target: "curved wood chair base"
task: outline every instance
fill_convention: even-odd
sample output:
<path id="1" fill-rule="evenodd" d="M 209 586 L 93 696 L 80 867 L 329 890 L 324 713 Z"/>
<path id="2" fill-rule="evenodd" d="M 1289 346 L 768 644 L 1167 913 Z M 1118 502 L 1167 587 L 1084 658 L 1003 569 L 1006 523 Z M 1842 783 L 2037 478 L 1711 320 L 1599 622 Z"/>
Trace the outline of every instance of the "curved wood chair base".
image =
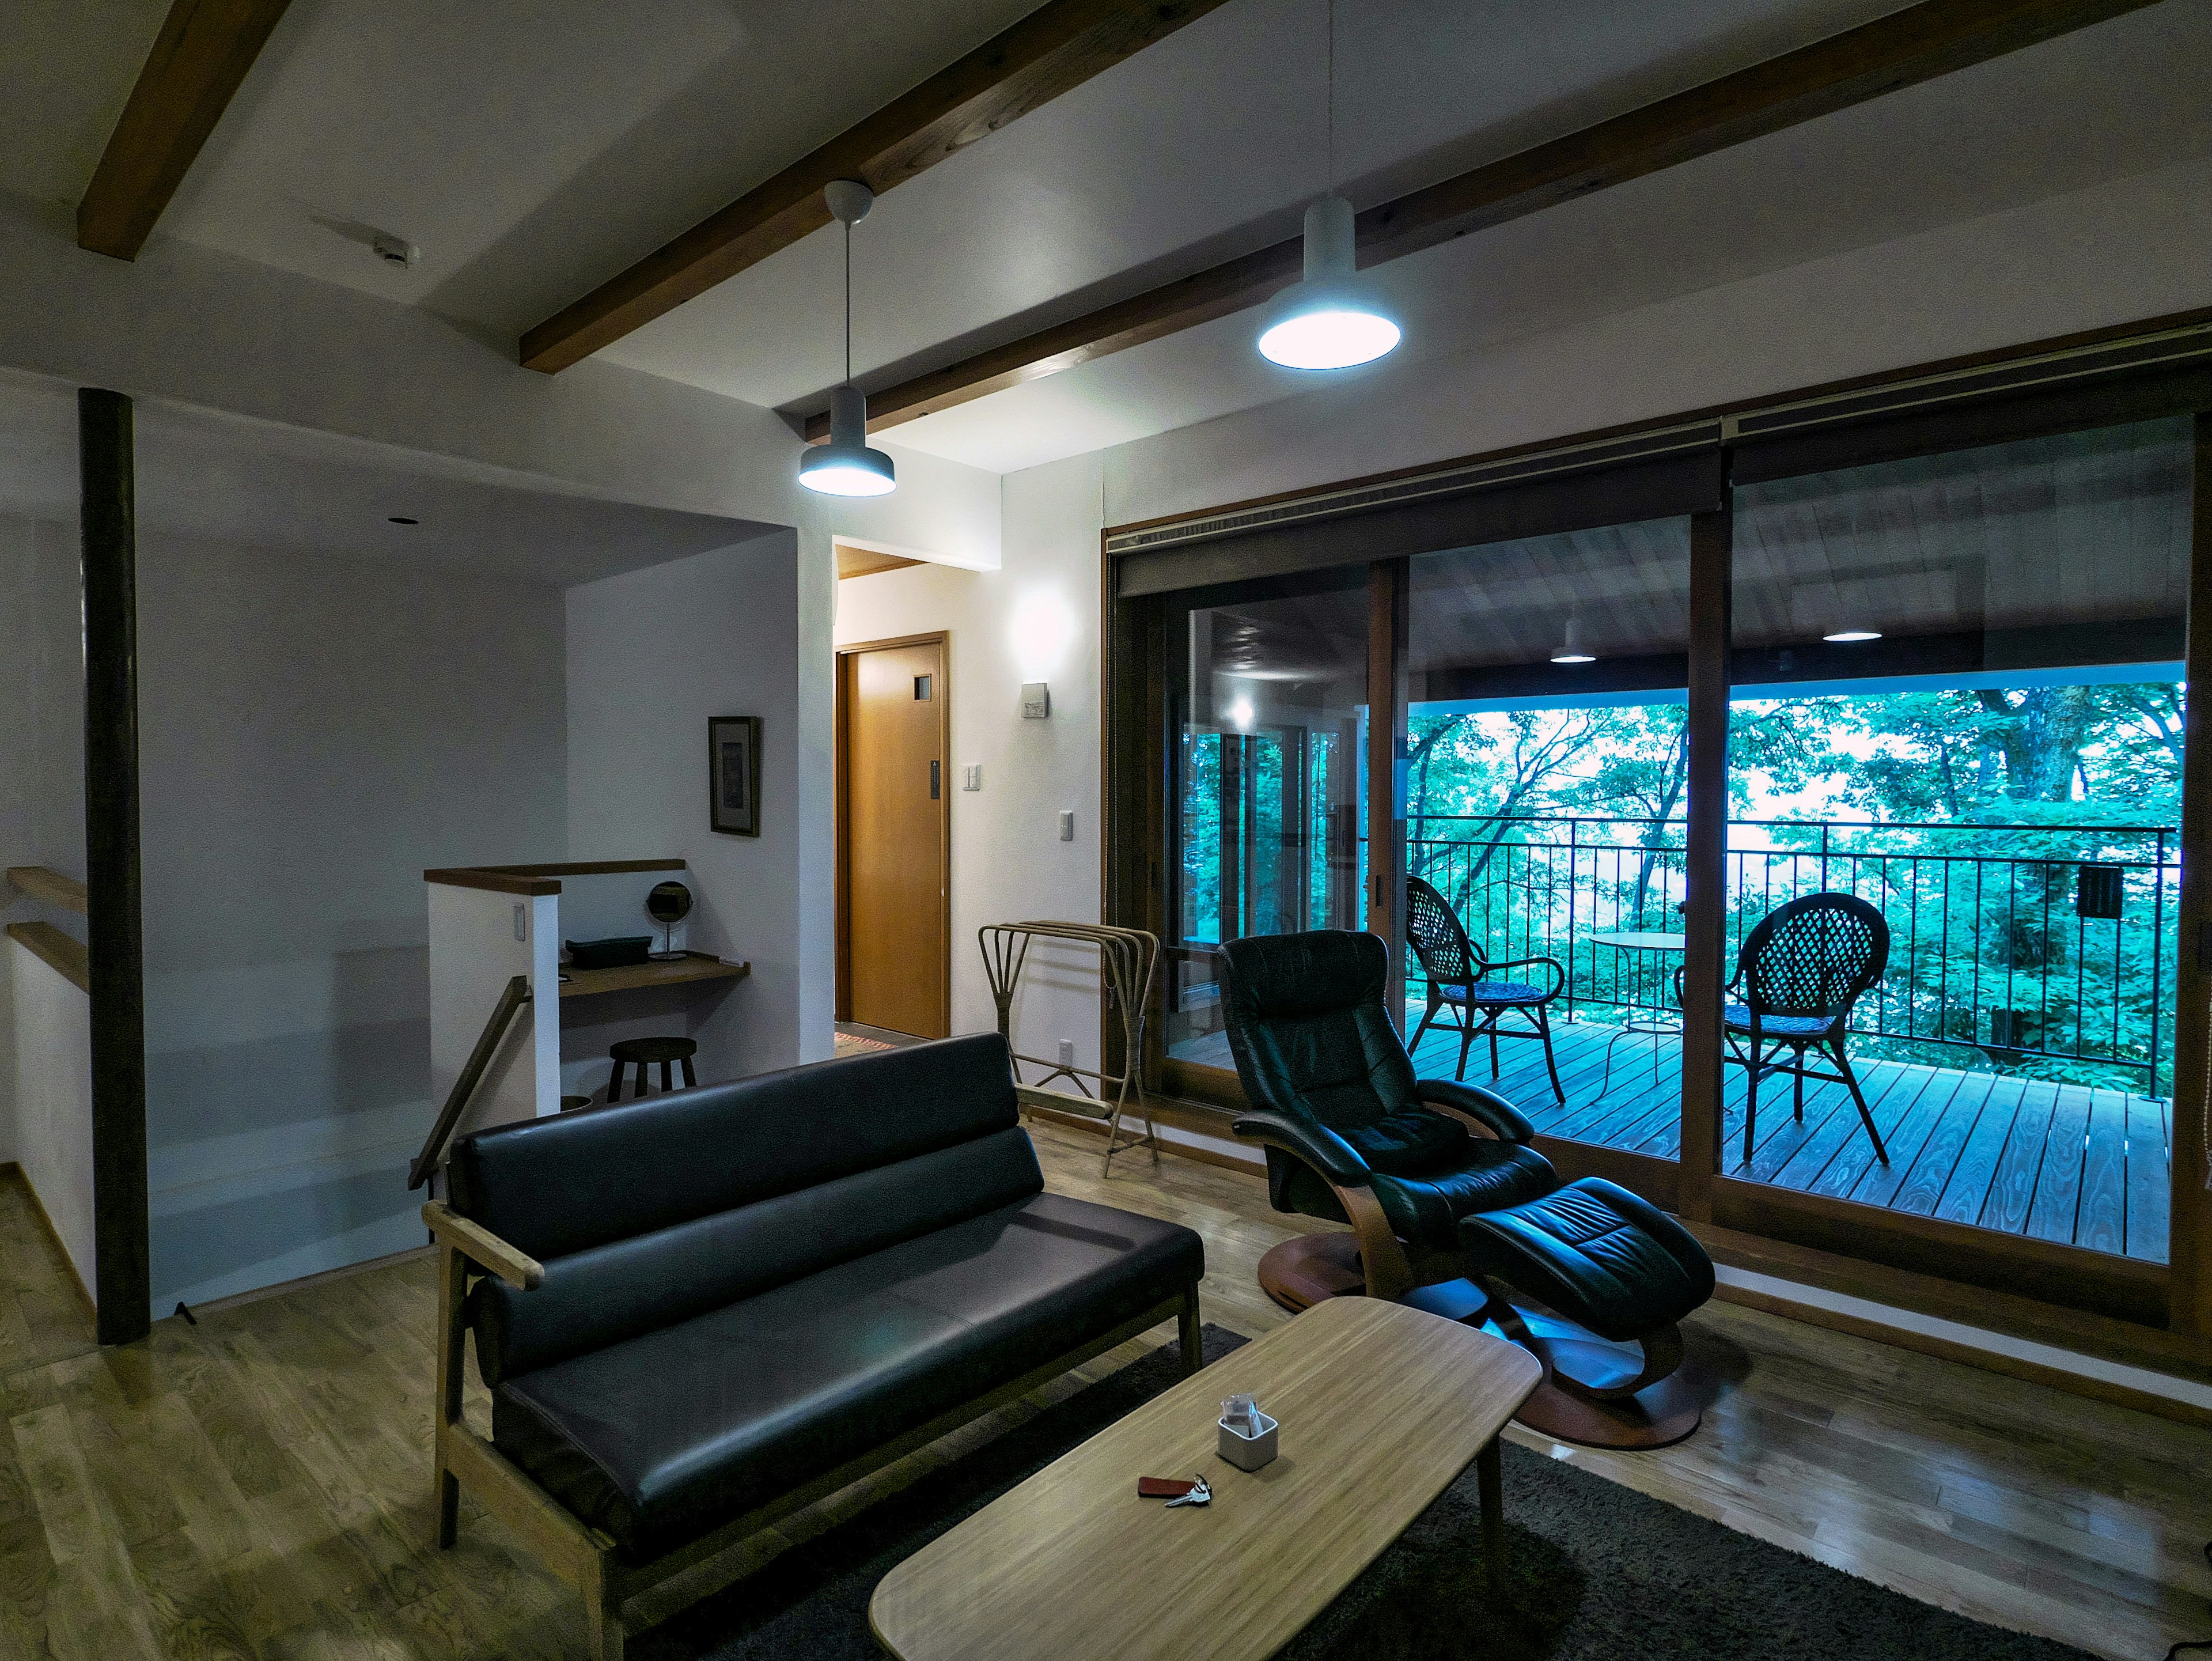
<path id="1" fill-rule="evenodd" d="M 1516 1421 L 1531 1430 L 1560 1441 L 1595 1447 L 1631 1451 L 1662 1448 L 1686 1439 L 1701 1425 L 1705 1382 L 1694 1362 L 1686 1360 L 1673 1372 L 1629 1396 L 1599 1401 L 1560 1387 L 1555 1378 L 1554 1360 L 1569 1368 L 1599 1374 L 1616 1355 L 1601 1345 L 1548 1337 L 1537 1354 L 1546 1364 L 1546 1377 L 1516 1415 Z"/>
<path id="2" fill-rule="evenodd" d="M 1686 1439 L 1698 1427 L 1702 1416 L 1703 1380 L 1692 1361 L 1630 1396 L 1602 1401 L 1571 1392 L 1554 1383 L 1554 1362 L 1582 1377 L 1601 1377 L 1619 1364 L 1618 1353 L 1596 1342 L 1549 1337 L 1528 1346 L 1547 1368 L 1544 1380 L 1516 1415 L 1516 1421 L 1539 1434 L 1583 1445 L 1628 1450 L 1661 1448 Z M 1261 1288 L 1277 1305 L 1296 1313 L 1331 1298 L 1366 1294 L 1356 1237 L 1348 1232 L 1326 1232 L 1299 1237 L 1273 1248 L 1262 1256 L 1256 1275 Z M 1464 1280 L 1419 1287 L 1405 1301 L 1455 1320 L 1478 1317 L 1488 1303 L 1481 1290 Z"/>
<path id="3" fill-rule="evenodd" d="M 1365 1281 L 1355 1235 L 1347 1232 L 1326 1232 L 1297 1237 L 1267 1250 L 1258 1265 L 1257 1279 L 1262 1290 L 1279 1306 L 1296 1313 L 1333 1297 L 1365 1294 Z"/>

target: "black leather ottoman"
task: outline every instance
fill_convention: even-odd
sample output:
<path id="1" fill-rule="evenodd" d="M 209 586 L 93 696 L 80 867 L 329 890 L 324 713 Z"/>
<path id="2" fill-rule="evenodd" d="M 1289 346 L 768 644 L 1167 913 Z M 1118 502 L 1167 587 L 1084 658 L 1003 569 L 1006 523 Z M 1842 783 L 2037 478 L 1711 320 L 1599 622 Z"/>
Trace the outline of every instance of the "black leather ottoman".
<path id="1" fill-rule="evenodd" d="M 1646 1422 L 1628 1445 L 1656 1446 L 1687 1434 L 1699 1417 L 1693 1378 L 1680 1375 L 1683 1348 L 1676 1323 L 1711 1298 L 1716 1281 L 1711 1258 L 1681 1223 L 1616 1183 L 1586 1177 L 1518 1205 L 1464 1218 L 1458 1226 L 1462 1253 L 1478 1287 L 1494 1276 L 1601 1340 L 1641 1344 L 1644 1359 L 1641 1372 L 1608 1384 L 1592 1385 L 1559 1365 L 1569 1352 L 1598 1354 L 1597 1346 L 1537 1334 L 1494 1292 L 1490 1314 L 1544 1361 L 1557 1425 L 1543 1427 L 1569 1440 L 1591 1439 L 1577 1431 L 1588 1406 L 1609 1406 L 1616 1417 L 1632 1400 Z"/>

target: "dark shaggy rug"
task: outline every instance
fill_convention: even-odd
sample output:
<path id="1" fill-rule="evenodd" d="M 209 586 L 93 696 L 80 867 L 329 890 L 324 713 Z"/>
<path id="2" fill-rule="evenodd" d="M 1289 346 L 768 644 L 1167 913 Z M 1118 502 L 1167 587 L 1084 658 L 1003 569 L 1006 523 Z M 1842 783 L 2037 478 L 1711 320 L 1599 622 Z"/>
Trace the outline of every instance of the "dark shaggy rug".
<path id="1" fill-rule="evenodd" d="M 1659 1657 L 1799 1661 L 2090 1661 L 2083 1651 L 1986 1625 L 1939 1609 L 1509 1443 L 1503 1451 L 1511 1580 L 1505 1609 L 1491 1608 L 1485 1591 L 1479 1505 L 1473 1468 L 1283 1652 L 1283 1661 L 1653 1661 Z M 1016 1483 L 1179 1379 L 1179 1354 L 1172 1343 L 775 1561 L 760 1573 L 635 1636 L 630 1652 L 641 1661 L 881 1660 L 866 1618 L 873 1587 L 895 1565 Z M 1204 1336 L 1209 1362 L 1243 1341 L 1210 1324 Z"/>

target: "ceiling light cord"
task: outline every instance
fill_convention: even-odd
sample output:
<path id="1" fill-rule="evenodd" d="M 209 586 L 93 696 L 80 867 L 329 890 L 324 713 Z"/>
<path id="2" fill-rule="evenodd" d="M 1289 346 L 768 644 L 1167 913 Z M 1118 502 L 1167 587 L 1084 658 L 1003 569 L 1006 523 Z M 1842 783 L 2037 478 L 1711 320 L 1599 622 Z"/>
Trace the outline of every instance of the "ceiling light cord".
<path id="1" fill-rule="evenodd" d="M 844 342 L 845 353 L 844 380 L 848 385 L 852 380 L 852 223 L 847 221 L 844 224 Z"/>
<path id="2" fill-rule="evenodd" d="M 1337 177 L 1334 131 L 1334 75 L 1335 36 L 1334 26 L 1335 0 L 1327 0 L 1325 107 L 1327 190 L 1333 193 L 1335 188 Z"/>

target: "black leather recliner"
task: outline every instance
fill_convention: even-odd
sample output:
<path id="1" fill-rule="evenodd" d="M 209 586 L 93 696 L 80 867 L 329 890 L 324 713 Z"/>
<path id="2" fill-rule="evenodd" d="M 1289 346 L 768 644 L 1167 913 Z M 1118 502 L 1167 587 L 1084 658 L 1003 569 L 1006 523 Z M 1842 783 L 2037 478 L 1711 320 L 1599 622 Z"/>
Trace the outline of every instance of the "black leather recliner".
<path id="1" fill-rule="evenodd" d="M 1330 1284 L 1326 1256 L 1343 1236 L 1289 1243 L 1262 1266 L 1262 1285 L 1277 1301 L 1297 1308 L 1336 1291 L 1401 1299 L 1420 1287 L 1467 1277 L 1488 1299 L 1474 1318 L 1492 1320 L 1546 1361 L 1548 1383 L 1589 1404 L 1622 1403 L 1673 1372 L 1682 1358 L 1677 1322 L 1711 1297 L 1715 1281 L 1710 1257 L 1679 1222 L 1625 1189 L 1595 1177 L 1565 1183 L 1530 1142 L 1534 1129 L 1510 1103 L 1490 1090 L 1444 1080 L 1419 1080 L 1388 1008 L 1391 966 L 1386 944 L 1373 934 L 1320 931 L 1232 940 L 1219 952 L 1227 1033 L 1250 1110 L 1233 1122 L 1237 1133 L 1264 1145 L 1275 1208 L 1352 1222 L 1358 1249 L 1357 1275 Z M 1576 1378 L 1555 1366 L 1553 1351 L 1491 1284 L 1500 1281 L 1605 1340 L 1641 1343 L 1644 1363 L 1633 1377 L 1600 1384 Z M 1650 1441 L 1648 1424 L 1630 1443 Z"/>

